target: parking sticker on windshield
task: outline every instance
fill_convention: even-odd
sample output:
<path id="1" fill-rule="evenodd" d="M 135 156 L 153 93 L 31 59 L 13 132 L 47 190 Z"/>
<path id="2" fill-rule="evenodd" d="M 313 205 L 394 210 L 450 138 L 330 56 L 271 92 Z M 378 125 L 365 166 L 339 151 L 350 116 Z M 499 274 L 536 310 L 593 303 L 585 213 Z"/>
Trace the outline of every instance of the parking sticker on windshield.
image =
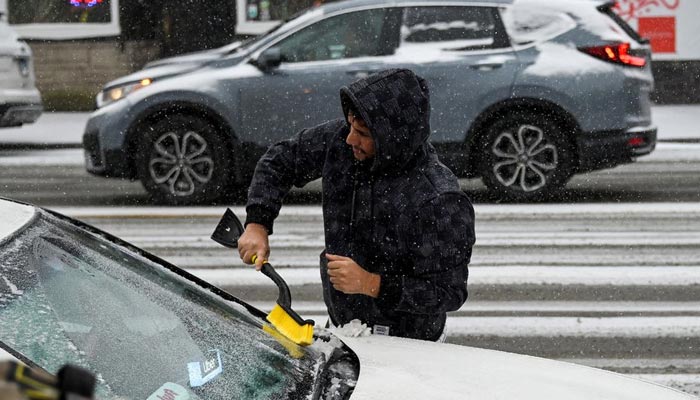
<path id="1" fill-rule="evenodd" d="M 188 390 L 181 386 L 175 383 L 167 382 L 151 395 L 146 400 L 189 400 L 190 396 Z"/>
<path id="2" fill-rule="evenodd" d="M 187 364 L 190 383 L 190 387 L 198 387 L 203 385 L 210 381 L 221 373 L 223 369 L 220 354 L 218 350 L 210 350 L 206 359 L 200 362 L 192 362 Z"/>

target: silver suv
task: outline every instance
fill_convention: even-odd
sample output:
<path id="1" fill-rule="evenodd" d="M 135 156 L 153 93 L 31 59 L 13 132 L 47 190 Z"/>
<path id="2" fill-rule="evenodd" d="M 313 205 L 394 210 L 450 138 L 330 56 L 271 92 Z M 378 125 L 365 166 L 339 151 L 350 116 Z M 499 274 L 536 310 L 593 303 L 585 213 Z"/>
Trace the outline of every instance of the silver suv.
<path id="1" fill-rule="evenodd" d="M 35 85 L 35 79 L 33 67 L 31 50 L 25 42 L 19 40 L 17 35 L 0 14 L 0 127 L 8 127 L 19 126 L 25 123 L 31 123 L 38 119 L 42 112 L 42 103 L 40 94 Z"/>
<path id="2" fill-rule="evenodd" d="M 375 71 L 392 67 L 410 68 L 428 80 L 431 93 L 431 141 L 438 150 L 442 161 L 462 177 L 481 177 L 488 188 L 504 199 L 531 200 L 556 192 L 575 174 L 631 161 L 654 150 L 657 129 L 651 123 L 649 94 L 653 87 L 649 44 L 612 12 L 613 2 L 582 0 L 553 1 L 535 0 L 404 0 L 398 1 L 348 0 L 312 9 L 270 32 L 251 41 L 215 50 L 159 61 L 133 74 L 109 83 L 98 97 L 99 108 L 90 118 L 83 138 L 88 171 L 98 175 L 140 179 L 155 200 L 174 204 L 209 203 L 246 186 L 258 158 L 270 144 L 292 135 L 295 131 L 341 116 L 338 87 Z"/>

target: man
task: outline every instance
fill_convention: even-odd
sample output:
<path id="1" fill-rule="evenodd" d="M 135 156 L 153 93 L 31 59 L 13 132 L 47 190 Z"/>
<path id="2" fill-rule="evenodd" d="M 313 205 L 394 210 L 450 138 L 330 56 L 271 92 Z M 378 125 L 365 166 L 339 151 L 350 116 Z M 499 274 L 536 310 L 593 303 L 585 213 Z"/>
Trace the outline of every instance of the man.
<path id="1" fill-rule="evenodd" d="M 239 254 L 244 262 L 250 263 L 253 255 L 258 255 L 257 269 L 270 254 L 268 238 L 285 196 L 293 185 L 300 187 L 317 178 L 322 177 L 325 250 L 321 255 L 321 276 L 324 298 L 332 324 L 341 326 L 356 318 L 373 328 L 374 333 L 436 341 L 442 338 L 447 311 L 457 310 L 467 298 L 466 282 L 474 237 L 474 215 L 470 200 L 461 190 L 453 173 L 440 162 L 429 142 L 429 92 L 425 81 L 407 69 L 393 69 L 374 74 L 340 89 L 342 109 L 346 118 L 327 122 L 299 133 L 295 137 L 272 146 L 259 161 L 249 190 L 246 229 L 239 241 Z"/>

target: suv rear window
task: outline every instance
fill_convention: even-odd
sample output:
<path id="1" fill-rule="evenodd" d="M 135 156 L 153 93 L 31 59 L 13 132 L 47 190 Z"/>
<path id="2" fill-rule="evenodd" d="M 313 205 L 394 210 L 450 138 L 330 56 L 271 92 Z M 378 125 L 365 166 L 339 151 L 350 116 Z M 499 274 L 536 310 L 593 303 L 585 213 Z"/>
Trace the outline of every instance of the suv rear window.
<path id="1" fill-rule="evenodd" d="M 514 5 L 514 6 L 507 8 L 501 10 L 502 19 L 507 32 L 510 37 L 513 44 L 524 44 L 542 41 L 555 36 L 575 27 L 576 23 L 571 17 L 564 13 L 556 10 L 545 9 Z"/>

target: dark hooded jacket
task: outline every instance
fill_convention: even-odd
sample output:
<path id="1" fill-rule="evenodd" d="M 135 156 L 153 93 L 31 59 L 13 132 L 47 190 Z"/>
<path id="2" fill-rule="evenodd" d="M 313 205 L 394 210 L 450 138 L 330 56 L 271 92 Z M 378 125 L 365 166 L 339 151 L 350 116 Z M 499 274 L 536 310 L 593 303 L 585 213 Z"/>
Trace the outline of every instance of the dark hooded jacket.
<path id="1" fill-rule="evenodd" d="M 324 299 L 333 323 L 340 326 L 356 318 L 372 327 L 378 325 L 389 327 L 389 335 L 437 341 L 443 330 L 447 311 L 457 310 L 467 299 L 468 266 L 475 237 L 473 208 L 468 198 L 461 190 L 453 173 L 439 161 L 434 149 L 429 143 L 429 93 L 425 81 L 408 70 L 387 70 L 369 76 L 340 89 L 344 115 L 351 109 L 364 120 L 375 143 L 375 157 L 365 161 L 355 161 L 351 146 L 344 142 L 350 130 L 346 119 L 333 120 L 302 131 L 292 138 L 271 146 L 258 163 L 249 191 L 246 223 L 261 223 L 272 233 L 272 225 L 281 207 L 282 200 L 293 185 L 299 187 L 321 176 L 326 252 L 351 258 L 365 269 L 381 276 L 379 297 L 375 299 L 364 295 L 348 295 L 334 289 L 328 278 L 325 255 L 321 254 L 321 275 Z"/>

